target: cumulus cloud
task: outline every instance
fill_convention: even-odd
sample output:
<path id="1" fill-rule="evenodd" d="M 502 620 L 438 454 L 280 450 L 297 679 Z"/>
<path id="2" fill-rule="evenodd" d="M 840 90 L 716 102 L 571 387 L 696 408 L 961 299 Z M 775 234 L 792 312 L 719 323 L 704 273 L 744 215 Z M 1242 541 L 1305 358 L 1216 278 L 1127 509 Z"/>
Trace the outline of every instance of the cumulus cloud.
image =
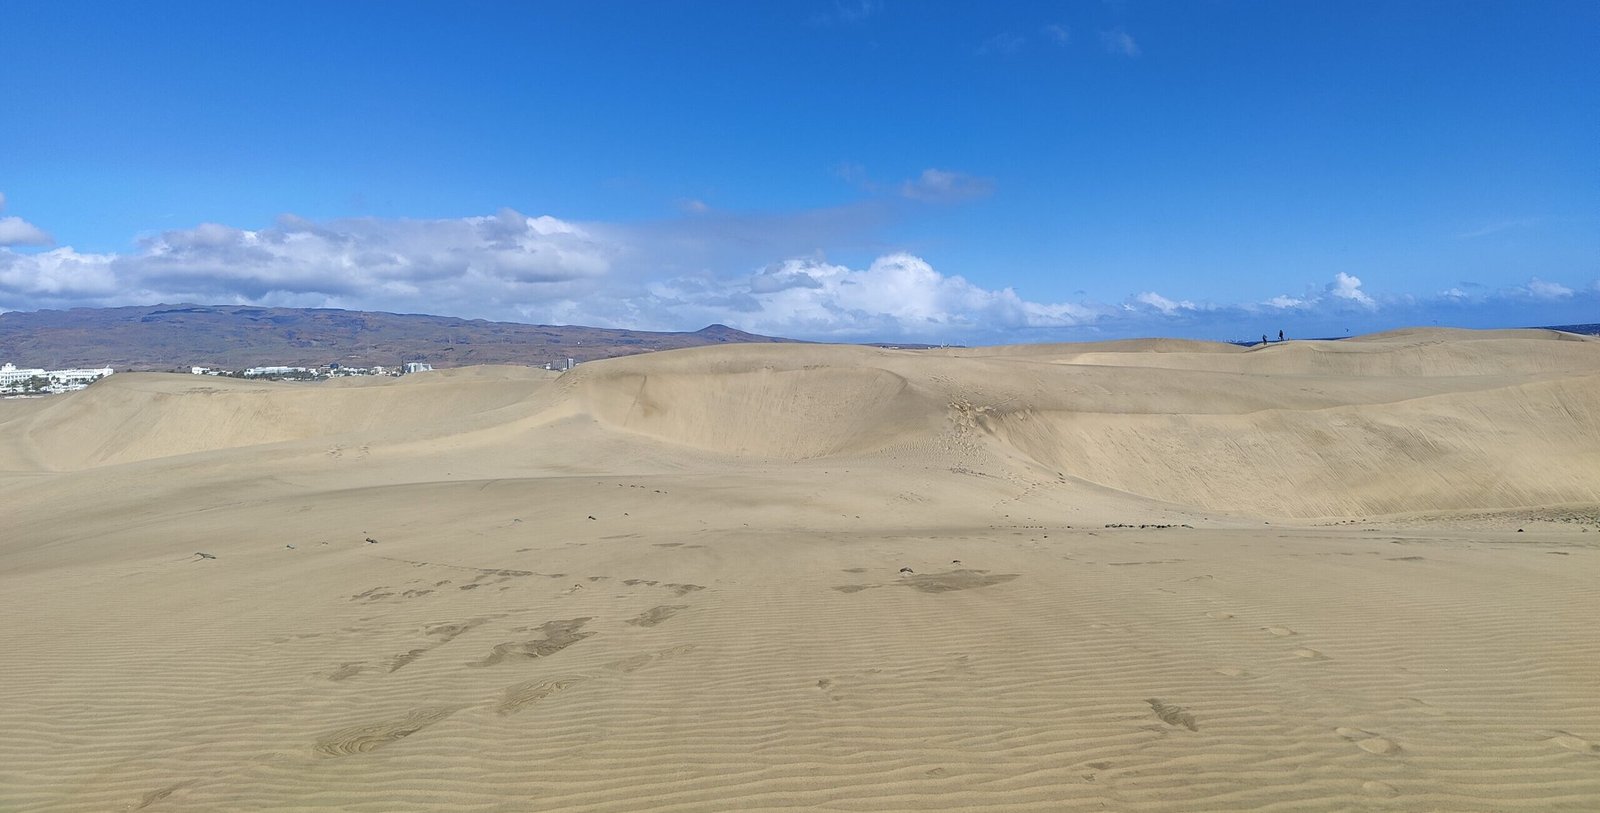
<path id="1" fill-rule="evenodd" d="M 0 248 L 0 306 L 27 305 L 39 303 L 58 304 L 94 304 L 119 295 L 123 286 L 112 268 L 117 255 L 80 253 L 68 247 L 31 254 L 22 254 Z"/>
<path id="2" fill-rule="evenodd" d="M 1186 300 L 1182 301 L 1175 301 L 1159 294 L 1154 292 L 1142 292 L 1134 297 L 1135 302 L 1148 306 L 1165 315 L 1170 316 L 1176 315 L 1181 311 L 1192 311 L 1197 309 L 1195 303 Z"/>
<path id="3" fill-rule="evenodd" d="M 995 184 L 992 179 L 974 176 L 959 172 L 931 168 L 923 171 L 918 177 L 904 181 L 901 185 L 900 192 L 903 197 L 917 201 L 947 203 L 973 199 L 987 196 L 993 192 Z"/>
<path id="4" fill-rule="evenodd" d="M 254 232 L 215 224 L 168 232 L 145 242 L 135 262 L 139 278 L 147 285 L 200 297 L 235 294 L 258 298 L 271 294 L 320 294 L 337 297 L 418 295 L 426 286 L 430 297 L 458 304 L 480 299 L 507 303 L 533 294 L 539 286 L 601 276 L 608 271 L 613 250 L 577 226 L 551 217 L 528 217 L 508 209 L 496 215 L 446 220 L 347 220 L 321 225 L 293 216 L 282 217 L 274 227 Z"/>
<path id="5" fill-rule="evenodd" d="M 1098 32 L 1103 46 L 1108 52 L 1115 54 L 1132 58 L 1140 56 L 1142 51 L 1136 41 L 1121 26 L 1113 29 Z"/>
<path id="6" fill-rule="evenodd" d="M 1573 287 L 1536 278 L 1524 285 L 1495 289 L 1468 282 L 1430 297 L 1372 296 L 1356 276 L 1339 272 L 1332 281 L 1259 302 L 1220 305 L 1144 290 L 1115 305 L 1086 301 L 1041 301 L 936 268 L 924 257 L 869 242 L 840 249 L 877 228 L 870 225 L 883 207 L 867 205 L 756 217 L 715 210 L 644 224 L 580 223 L 508 210 L 486 216 L 443 219 L 348 219 L 317 222 L 286 215 L 267 228 L 247 229 L 211 222 L 147 237 L 126 254 L 88 253 L 69 247 L 29 252 L 0 247 L 0 309 L 192 302 L 383 310 L 531 322 L 663 330 L 693 329 L 716 321 L 759 333 L 818 339 L 988 343 L 1136 335 L 1249 336 L 1284 327 L 1298 336 L 1333 335 L 1450 319 L 1453 324 L 1509 325 L 1587 322 L 1600 302 L 1600 287 Z M 870 259 L 847 263 L 830 261 L 818 248 L 825 246 Z M 926 189 L 959 189 L 962 183 L 935 175 Z"/>
<path id="7" fill-rule="evenodd" d="M 0 217 L 0 247 L 19 245 L 37 246 L 54 244 L 54 240 L 47 232 L 18 217 Z M 0 211 L 4 210 L 6 202 L 4 194 L 0 192 Z"/>
<path id="8" fill-rule="evenodd" d="M 903 252 L 884 255 L 860 270 L 816 259 L 792 259 L 766 268 L 746 280 L 720 281 L 695 276 L 666 279 L 650 287 L 653 309 L 685 315 L 691 322 L 736 321 L 745 329 L 774 334 L 840 338 L 897 337 L 960 341 L 979 333 L 1008 333 L 1086 325 L 1096 320 L 1102 313 L 1091 306 L 1070 303 L 1050 304 L 1027 301 L 1010 288 L 995 290 L 978 286 L 961 277 L 941 274 L 923 259 Z"/>
<path id="9" fill-rule="evenodd" d="M 254 230 L 209 223 L 152 236 L 127 255 L 80 253 L 69 247 L 30 255 L 0 248 L 0 307 L 134 304 L 161 301 L 359 308 L 649 329 L 681 329 L 720 321 L 753 330 L 815 338 L 915 337 L 962 342 L 978 334 L 1084 325 L 1101 313 L 1083 304 L 1030 302 L 1011 289 L 990 289 L 938 271 L 915 255 L 890 251 L 860 269 L 808 257 L 785 260 L 741 276 L 690 267 L 651 271 L 657 257 L 680 249 L 655 229 L 586 225 L 505 210 L 493 216 L 430 220 L 349 219 L 318 223 L 287 215 L 269 228 Z M 687 228 L 674 239 L 693 244 L 701 233 Z M 754 242 L 760 224 L 745 223 Z M 700 257 L 693 246 L 677 256 Z"/>
<path id="10" fill-rule="evenodd" d="M 1534 298 L 1553 300 L 1571 298 L 1574 294 L 1574 290 L 1559 283 L 1545 281 L 1534 277 L 1526 286 L 1527 293 Z"/>
<path id="11" fill-rule="evenodd" d="M 48 245 L 54 242 L 53 238 L 46 232 L 21 218 L 12 216 L 0 217 L 0 246 L 23 245 Z"/>
<path id="12" fill-rule="evenodd" d="M 1327 290 L 1330 295 L 1336 298 L 1353 302 L 1365 308 L 1372 309 L 1377 307 L 1375 300 L 1361 289 L 1362 281 L 1356 277 L 1339 271 L 1335 277 L 1334 281 L 1328 285 Z"/>
<path id="13" fill-rule="evenodd" d="M 528 217 L 506 209 L 494 216 L 439 220 L 353 219 L 320 224 L 287 215 L 268 229 L 246 230 L 214 223 L 165 232 L 140 242 L 137 252 L 127 255 L 81 254 L 68 247 L 34 255 L 0 252 L 0 294 L 21 300 L 79 298 L 97 304 L 153 295 L 169 300 L 326 304 L 336 306 L 376 303 L 442 310 L 470 307 L 504 310 L 520 302 L 542 298 L 549 289 L 606 276 L 618 249 L 573 224 L 550 217 Z"/>

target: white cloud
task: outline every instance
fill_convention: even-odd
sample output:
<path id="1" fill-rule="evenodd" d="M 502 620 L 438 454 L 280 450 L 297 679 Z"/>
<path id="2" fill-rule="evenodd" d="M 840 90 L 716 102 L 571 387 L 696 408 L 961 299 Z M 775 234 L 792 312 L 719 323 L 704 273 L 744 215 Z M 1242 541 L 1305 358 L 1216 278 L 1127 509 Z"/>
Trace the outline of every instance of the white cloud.
<path id="1" fill-rule="evenodd" d="M 21 245 L 48 245 L 54 242 L 53 238 L 47 233 L 17 216 L 0 217 L 0 246 Z"/>
<path id="2" fill-rule="evenodd" d="M 118 296 L 121 286 L 112 268 L 117 255 L 105 254 L 82 254 L 69 247 L 31 254 L 21 254 L 0 248 L 0 302 L 7 306 L 14 304 L 28 305 L 39 302 L 96 304 L 105 298 Z"/>
<path id="3" fill-rule="evenodd" d="M 1286 294 L 1275 296 L 1260 304 L 1265 307 L 1282 311 L 1296 310 L 1305 313 L 1315 313 L 1336 310 L 1351 303 L 1371 312 L 1379 307 L 1378 302 L 1361 288 L 1362 282 L 1359 278 L 1340 271 L 1335 277 L 1320 290 L 1309 290 L 1300 297 Z"/>
<path id="4" fill-rule="evenodd" d="M 1571 298 L 1574 293 L 1573 289 L 1558 283 L 1545 281 L 1535 278 L 1526 285 L 1526 292 L 1534 298 L 1551 300 Z"/>
<path id="5" fill-rule="evenodd" d="M 527 217 L 507 209 L 494 216 L 439 220 L 354 219 L 320 224 L 287 215 L 269 229 L 245 230 L 212 223 L 166 232 L 141 242 L 138 252 L 123 256 L 80 254 L 69 248 L 34 255 L 0 252 L 0 296 L 48 299 L 79 297 L 97 302 L 143 300 L 152 295 L 170 301 L 311 302 L 333 306 L 375 305 L 441 311 L 480 309 L 504 313 L 524 301 L 542 298 L 547 290 L 606 276 L 619 249 L 575 225 L 550 217 Z"/>
<path id="6" fill-rule="evenodd" d="M 1497 289 L 1466 282 L 1432 297 L 1369 296 L 1356 276 L 1339 272 L 1331 282 L 1258 302 L 1216 305 L 1145 290 L 1119 304 L 1037 301 L 937 269 L 924 258 L 877 243 L 887 203 L 880 201 L 827 210 L 754 216 L 716 210 L 641 224 L 580 223 L 506 210 L 491 216 L 422 220 L 365 218 L 315 222 L 288 215 L 262 230 L 207 223 L 146 238 L 127 254 L 93 254 L 65 247 L 31 253 L 0 247 L 0 309 L 190 302 L 344 308 L 656 330 L 685 330 L 720 321 L 750 331 L 798 338 L 976 343 L 1056 340 L 1133 335 L 1187 335 L 1220 339 L 1282 328 L 1297 336 L 1340 335 L 1412 324 L 1446 323 L 1497 326 L 1592 321 L 1600 290 L 1540 280 Z M 918 179 L 917 193 L 934 197 L 966 194 L 960 174 L 931 170 Z M 876 259 L 830 263 L 818 247 Z"/>
<path id="7" fill-rule="evenodd" d="M 1121 26 L 1114 29 L 1099 32 L 1102 44 L 1108 52 L 1128 57 L 1137 57 L 1141 55 L 1142 50 L 1135 40 Z"/>
<path id="8" fill-rule="evenodd" d="M 1181 311 L 1194 311 L 1197 306 L 1192 301 L 1175 301 L 1154 292 L 1143 292 L 1134 297 L 1135 301 L 1155 309 L 1164 315 L 1171 316 Z"/>
<path id="9" fill-rule="evenodd" d="M 1069 303 L 1049 304 L 1023 300 L 1013 289 L 989 290 L 957 276 L 942 275 L 921 258 L 901 252 L 880 257 L 861 270 L 820 260 L 794 259 L 779 263 L 743 280 L 722 281 L 702 276 L 677 277 L 650 286 L 651 308 L 689 316 L 688 323 L 732 322 L 747 330 L 784 335 L 849 338 L 877 336 L 922 338 L 959 341 L 978 333 L 1079 326 L 1095 321 L 1102 313 L 1093 307 Z"/>
<path id="10" fill-rule="evenodd" d="M 1051 23 L 1042 27 L 1042 32 L 1048 40 L 1057 45 L 1065 45 L 1069 43 L 1071 38 L 1071 33 L 1070 28 L 1062 24 L 1056 23 Z"/>
<path id="11" fill-rule="evenodd" d="M 916 178 L 905 181 L 900 186 L 901 195 L 909 199 L 928 202 L 954 202 L 988 196 L 993 192 L 995 186 L 993 180 L 958 172 L 931 168 L 925 170 Z"/>
<path id="12" fill-rule="evenodd" d="M 142 304 L 160 301 L 355 308 L 648 329 L 686 329 L 718 321 L 753 330 L 806 337 L 926 337 L 959 342 L 986 333 L 1079 326 L 1094 321 L 1102 312 L 1085 305 L 1026 301 L 1011 289 L 989 289 L 939 272 L 918 256 L 890 252 L 859 269 L 815 259 L 789 259 L 750 275 L 735 277 L 694 268 L 660 271 L 662 257 L 680 249 L 653 229 L 580 224 L 505 210 L 494 216 L 431 220 L 352 219 L 318 223 L 287 215 L 270 228 L 252 230 L 211 223 L 156 235 L 127 255 L 80 253 L 69 247 L 29 255 L 0 248 L 0 307 Z M 698 242 L 692 219 L 675 240 Z M 741 224 L 710 222 L 706 234 Z M 701 249 L 693 245 L 678 256 L 693 259 Z M 733 231 L 734 241 L 759 238 Z"/>
<path id="13" fill-rule="evenodd" d="M 1357 303 L 1363 307 L 1373 309 L 1378 306 L 1371 296 L 1361 290 L 1362 281 L 1356 277 L 1339 271 L 1335 277 L 1334 281 L 1328 285 L 1327 290 L 1333 297 Z"/>

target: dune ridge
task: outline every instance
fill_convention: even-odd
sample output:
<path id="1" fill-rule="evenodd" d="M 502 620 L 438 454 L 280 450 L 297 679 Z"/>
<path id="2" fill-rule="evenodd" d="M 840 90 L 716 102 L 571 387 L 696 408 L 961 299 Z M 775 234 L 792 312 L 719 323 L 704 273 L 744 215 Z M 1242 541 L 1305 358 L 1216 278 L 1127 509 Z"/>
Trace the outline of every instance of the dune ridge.
<path id="1" fill-rule="evenodd" d="M 1209 509 L 1307 518 L 1584 503 L 1600 500 L 1600 483 L 1586 474 L 1600 469 L 1600 342 L 1546 331 L 1498 332 L 1489 338 L 1432 329 L 1353 341 L 1247 348 L 1189 342 L 1127 343 L 1077 353 L 1059 345 L 940 355 L 847 347 L 729 347 L 625 358 L 579 368 L 553 388 L 531 371 L 490 378 L 463 372 L 374 386 L 318 391 L 300 384 L 192 384 L 183 377 L 127 376 L 18 420 L 0 468 L 71 470 L 196 452 L 335 436 L 412 437 L 460 432 L 463 420 L 483 415 L 510 435 L 513 422 L 537 425 L 574 414 L 611 428 L 722 456 L 785 460 L 869 455 L 896 444 L 937 442 L 953 425 L 967 424 L 1004 453 L 1084 481 L 1163 501 Z"/>

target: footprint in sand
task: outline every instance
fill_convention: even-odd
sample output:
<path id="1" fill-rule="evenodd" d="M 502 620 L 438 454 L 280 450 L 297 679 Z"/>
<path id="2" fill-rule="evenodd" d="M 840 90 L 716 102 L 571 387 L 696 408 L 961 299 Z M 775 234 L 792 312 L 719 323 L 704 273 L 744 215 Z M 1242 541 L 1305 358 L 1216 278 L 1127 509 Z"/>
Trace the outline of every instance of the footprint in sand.
<path id="1" fill-rule="evenodd" d="M 429 650 L 427 648 L 417 648 L 404 653 L 393 656 L 391 660 L 391 664 L 388 670 L 391 673 L 395 672 L 414 661 Z"/>
<path id="2" fill-rule="evenodd" d="M 319 737 L 312 750 L 320 756 L 336 757 L 370 752 L 416 733 L 447 718 L 458 710 L 459 706 L 417 708 L 404 716 L 381 721 L 342 728 Z"/>
<path id="3" fill-rule="evenodd" d="M 440 644 L 447 643 L 462 634 L 486 622 L 487 618 L 479 617 L 463 622 L 438 624 L 425 628 L 425 634 L 439 639 Z"/>
<path id="4" fill-rule="evenodd" d="M 342 681 L 360 672 L 365 668 L 363 664 L 357 663 L 345 663 L 331 673 L 327 675 L 327 679 L 331 681 Z"/>
<path id="5" fill-rule="evenodd" d="M 1564 731 L 1556 731 L 1554 737 L 1550 738 L 1549 742 L 1571 751 L 1587 754 L 1600 754 L 1600 746 L 1585 739 Z"/>
<path id="6" fill-rule="evenodd" d="M 1299 657 L 1310 660 L 1328 660 L 1329 658 L 1317 650 L 1308 648 L 1302 648 L 1294 650 L 1293 654 Z"/>
<path id="7" fill-rule="evenodd" d="M 176 791 L 193 784 L 195 780 L 188 780 L 163 787 L 145 794 L 137 805 L 131 809 L 135 810 L 142 810 L 170 796 Z"/>
<path id="8" fill-rule="evenodd" d="M 1179 706 L 1168 704 L 1158 698 L 1151 698 L 1146 700 L 1152 710 L 1161 721 L 1172 726 L 1186 728 L 1191 731 L 1199 731 L 1194 715 L 1186 709 Z"/>
<path id="9" fill-rule="evenodd" d="M 655 660 L 655 655 L 648 653 L 641 654 L 632 656 L 607 663 L 605 667 L 627 674 L 637 671 L 643 668 Z"/>
<path id="10" fill-rule="evenodd" d="M 627 624 L 646 628 L 655 626 L 688 608 L 689 605 L 661 605 L 653 608 L 627 621 Z"/>
<path id="11" fill-rule="evenodd" d="M 1372 754 L 1383 756 L 1393 755 L 1398 753 L 1402 750 L 1396 743 L 1375 733 L 1355 728 L 1342 727 L 1334 729 L 1337 735 L 1353 743 L 1362 750 Z"/>
<path id="12" fill-rule="evenodd" d="M 1275 636 L 1285 637 L 1298 634 L 1290 628 L 1279 626 L 1269 626 L 1260 628 L 1270 633 Z"/>
<path id="13" fill-rule="evenodd" d="M 484 659 L 470 664 L 477 667 L 492 666 L 508 660 L 533 659 L 550 656 L 596 633 L 579 630 L 593 618 L 584 617 L 575 619 L 546 622 L 537 629 L 545 634 L 543 638 L 522 642 L 507 642 L 496 645 Z"/>
<path id="14" fill-rule="evenodd" d="M 1021 574 L 991 574 L 985 570 L 959 569 L 941 573 L 923 574 L 913 574 L 898 583 L 926 593 L 943 593 L 985 587 L 1004 583 L 1017 578 Z"/>
<path id="15" fill-rule="evenodd" d="M 1207 617 L 1217 620 L 1226 620 L 1233 619 L 1234 615 L 1231 613 L 1223 611 L 1211 611 L 1206 613 Z"/>
<path id="16" fill-rule="evenodd" d="M 1243 677 L 1249 674 L 1245 669 L 1234 667 L 1225 667 L 1214 670 L 1218 674 L 1230 677 Z"/>
<path id="17" fill-rule="evenodd" d="M 501 715 L 513 714 L 527 706 L 559 693 L 583 681 L 582 677 L 573 676 L 552 679 L 528 681 L 507 687 L 501 701 L 496 707 L 497 713 Z"/>
<path id="18" fill-rule="evenodd" d="M 692 644 L 686 644 L 673 647 L 654 653 L 644 653 L 610 662 L 604 665 L 607 668 L 626 674 L 635 672 L 657 662 L 671 659 L 694 650 L 696 646 Z"/>
<path id="19" fill-rule="evenodd" d="M 821 678 L 816 683 L 816 688 L 822 691 L 829 700 L 835 702 L 842 700 L 842 696 L 838 692 L 833 690 L 835 685 L 834 681 L 829 678 Z"/>

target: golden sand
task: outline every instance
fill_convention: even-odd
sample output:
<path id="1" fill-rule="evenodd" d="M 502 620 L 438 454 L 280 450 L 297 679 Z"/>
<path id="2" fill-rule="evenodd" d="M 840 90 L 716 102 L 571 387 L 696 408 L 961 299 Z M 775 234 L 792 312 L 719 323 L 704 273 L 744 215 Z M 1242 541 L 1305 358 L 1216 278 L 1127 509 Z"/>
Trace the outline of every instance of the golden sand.
<path id="1" fill-rule="evenodd" d="M 1426 331 L 1256 348 L 1169 341 L 922 351 L 798 345 L 728 346 L 597 361 L 564 375 L 487 367 L 328 385 L 269 384 L 172 375 L 119 374 L 77 394 L 0 405 L 0 809 L 26 811 L 1472 810 L 1600 810 L 1600 342 L 1541 331 Z"/>

